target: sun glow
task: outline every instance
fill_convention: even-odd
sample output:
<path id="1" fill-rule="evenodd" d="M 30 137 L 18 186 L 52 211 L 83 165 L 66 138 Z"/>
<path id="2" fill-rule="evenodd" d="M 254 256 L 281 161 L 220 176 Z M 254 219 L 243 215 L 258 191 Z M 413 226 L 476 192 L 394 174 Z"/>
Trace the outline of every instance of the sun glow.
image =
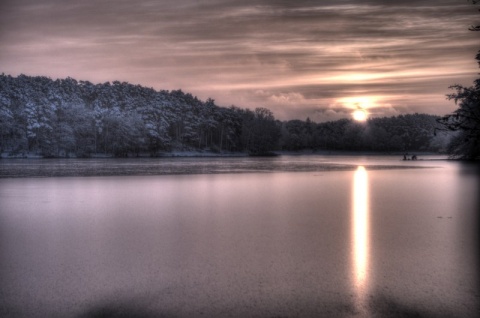
<path id="1" fill-rule="evenodd" d="M 355 109 L 361 108 L 364 109 L 372 107 L 376 104 L 377 98 L 369 96 L 361 96 L 357 97 L 348 97 L 342 98 L 337 100 L 337 102 L 341 104 L 345 107 Z"/>
<path id="2" fill-rule="evenodd" d="M 363 109 L 358 109 L 354 111 L 353 111 L 352 115 L 354 120 L 359 121 L 365 121 L 367 118 L 367 114 L 365 110 Z"/>
<path id="3" fill-rule="evenodd" d="M 351 114 L 354 120 L 359 121 L 363 121 L 367 120 L 369 114 L 368 109 L 375 108 L 377 104 L 378 97 L 366 96 L 359 96 L 357 97 L 347 97 L 337 100 L 337 104 L 341 104 L 343 107 L 347 108 L 352 109 Z"/>

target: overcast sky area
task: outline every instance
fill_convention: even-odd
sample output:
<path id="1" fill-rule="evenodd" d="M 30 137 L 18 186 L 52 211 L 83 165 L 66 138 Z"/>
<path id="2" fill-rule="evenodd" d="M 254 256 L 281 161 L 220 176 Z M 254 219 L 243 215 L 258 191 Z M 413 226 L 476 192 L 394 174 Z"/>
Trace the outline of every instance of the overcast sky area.
<path id="1" fill-rule="evenodd" d="M 468 32 L 468 27 L 480 22 L 479 7 L 466 0 L 333 1 L 203 0 L 115 0 L 108 1 L 80 0 L 0 0 L 0 73 L 15 75 L 47 76 L 53 79 L 70 77 L 95 83 L 118 80 L 162 90 L 182 89 L 204 100 L 211 97 L 221 106 L 235 105 L 243 108 L 268 107 L 278 119 L 311 119 L 318 122 L 348 117 L 356 107 L 363 107 L 373 116 L 389 116 L 407 113 L 447 114 L 456 108 L 454 102 L 445 99 L 449 86 L 457 83 L 470 86 L 479 73 L 474 57 L 480 47 L 480 32 Z"/>

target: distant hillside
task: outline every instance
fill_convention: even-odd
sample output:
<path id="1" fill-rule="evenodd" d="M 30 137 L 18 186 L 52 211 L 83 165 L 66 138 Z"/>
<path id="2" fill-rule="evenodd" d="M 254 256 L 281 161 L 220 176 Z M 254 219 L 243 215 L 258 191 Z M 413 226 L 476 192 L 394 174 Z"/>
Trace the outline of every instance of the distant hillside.
<path id="1" fill-rule="evenodd" d="M 274 149 L 280 136 L 278 128 L 272 113 L 268 109 L 258 108 L 254 111 L 242 109 L 236 107 L 224 108 L 216 105 L 211 98 L 204 102 L 191 95 L 180 91 L 156 91 L 150 88 L 119 82 L 95 84 L 70 78 L 55 81 L 45 77 L 32 77 L 21 75 L 15 78 L 1 74 L 0 79 L 0 151 L 12 154 L 36 153 L 48 157 L 78 156 L 87 157 L 97 153 L 118 156 L 137 155 L 145 152 L 155 156 L 160 151 L 203 149 L 214 151 L 244 151 L 254 154 L 260 154 Z"/>
<path id="2" fill-rule="evenodd" d="M 181 91 L 160 91 L 123 82 L 95 84 L 70 78 L 58 80 L 42 77 L 33 77 L 22 75 L 15 77 L 2 74 L 0 78 L 0 154 L 18 156 L 34 154 L 46 157 L 88 157 L 98 154 L 117 156 L 157 155 L 162 152 L 195 150 L 219 152 L 244 152 L 255 155 L 268 153 L 274 150 L 324 149 L 329 150 L 414 151 L 440 151 L 445 143 L 445 136 L 434 137 L 437 116 L 415 114 L 388 118 L 372 119 L 363 124 L 346 119 L 327 123 L 316 123 L 298 120 L 283 122 L 277 121 L 270 110 L 257 107 L 254 111 L 233 106 L 227 108 L 217 106 L 212 98 L 203 102 L 192 95 Z"/>

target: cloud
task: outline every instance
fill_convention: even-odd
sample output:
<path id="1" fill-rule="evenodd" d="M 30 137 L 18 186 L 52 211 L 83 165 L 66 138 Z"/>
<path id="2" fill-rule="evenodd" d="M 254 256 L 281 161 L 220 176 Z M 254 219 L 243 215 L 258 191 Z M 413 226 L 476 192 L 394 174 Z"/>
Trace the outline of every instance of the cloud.
<path id="1" fill-rule="evenodd" d="M 443 99 L 448 86 L 455 83 L 469 85 L 478 74 L 473 58 L 478 48 L 478 33 L 467 31 L 468 26 L 478 21 L 478 15 L 474 6 L 452 0 L 438 1 L 369 1 L 281 1 L 252 0 L 240 1 L 165 1 L 141 0 L 134 3 L 126 0 L 108 1 L 19 0 L 2 2 L 0 9 L 0 71 L 15 75 L 22 73 L 55 77 L 71 77 L 98 82 L 119 80 L 161 89 L 182 89 L 203 98 L 212 97 L 220 104 L 254 108 L 262 105 L 272 109 L 278 118 L 299 118 L 317 113 L 316 109 L 333 103 L 342 98 L 368 95 L 379 97 L 400 111 L 421 110 L 443 113 L 450 111 L 454 104 Z"/>

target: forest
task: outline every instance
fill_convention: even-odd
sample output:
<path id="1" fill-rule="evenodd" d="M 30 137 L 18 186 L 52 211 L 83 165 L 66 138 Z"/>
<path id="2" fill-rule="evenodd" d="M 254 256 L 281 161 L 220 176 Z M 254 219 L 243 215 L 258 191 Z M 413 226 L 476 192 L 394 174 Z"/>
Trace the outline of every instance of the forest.
<path id="1" fill-rule="evenodd" d="M 216 105 L 214 99 L 200 100 L 191 94 L 178 90 L 168 91 L 149 88 L 118 81 L 95 84 L 70 78 L 53 80 L 47 77 L 19 75 L 18 77 L 2 74 L 0 78 L 0 154 L 4 157 L 22 157 L 32 154 L 43 157 L 90 157 L 100 155 L 120 157 L 157 156 L 176 151 L 205 151 L 219 153 L 239 152 L 254 155 L 266 155 L 278 151 L 323 150 L 389 152 L 444 152 L 451 135 L 446 133 L 436 133 L 439 127 L 439 117 L 426 114 L 410 114 L 384 118 L 372 118 L 363 123 L 347 119 L 316 124 L 308 118 L 304 120 L 278 121 L 269 109 L 259 107 L 253 110 L 233 106 L 223 107 Z"/>

